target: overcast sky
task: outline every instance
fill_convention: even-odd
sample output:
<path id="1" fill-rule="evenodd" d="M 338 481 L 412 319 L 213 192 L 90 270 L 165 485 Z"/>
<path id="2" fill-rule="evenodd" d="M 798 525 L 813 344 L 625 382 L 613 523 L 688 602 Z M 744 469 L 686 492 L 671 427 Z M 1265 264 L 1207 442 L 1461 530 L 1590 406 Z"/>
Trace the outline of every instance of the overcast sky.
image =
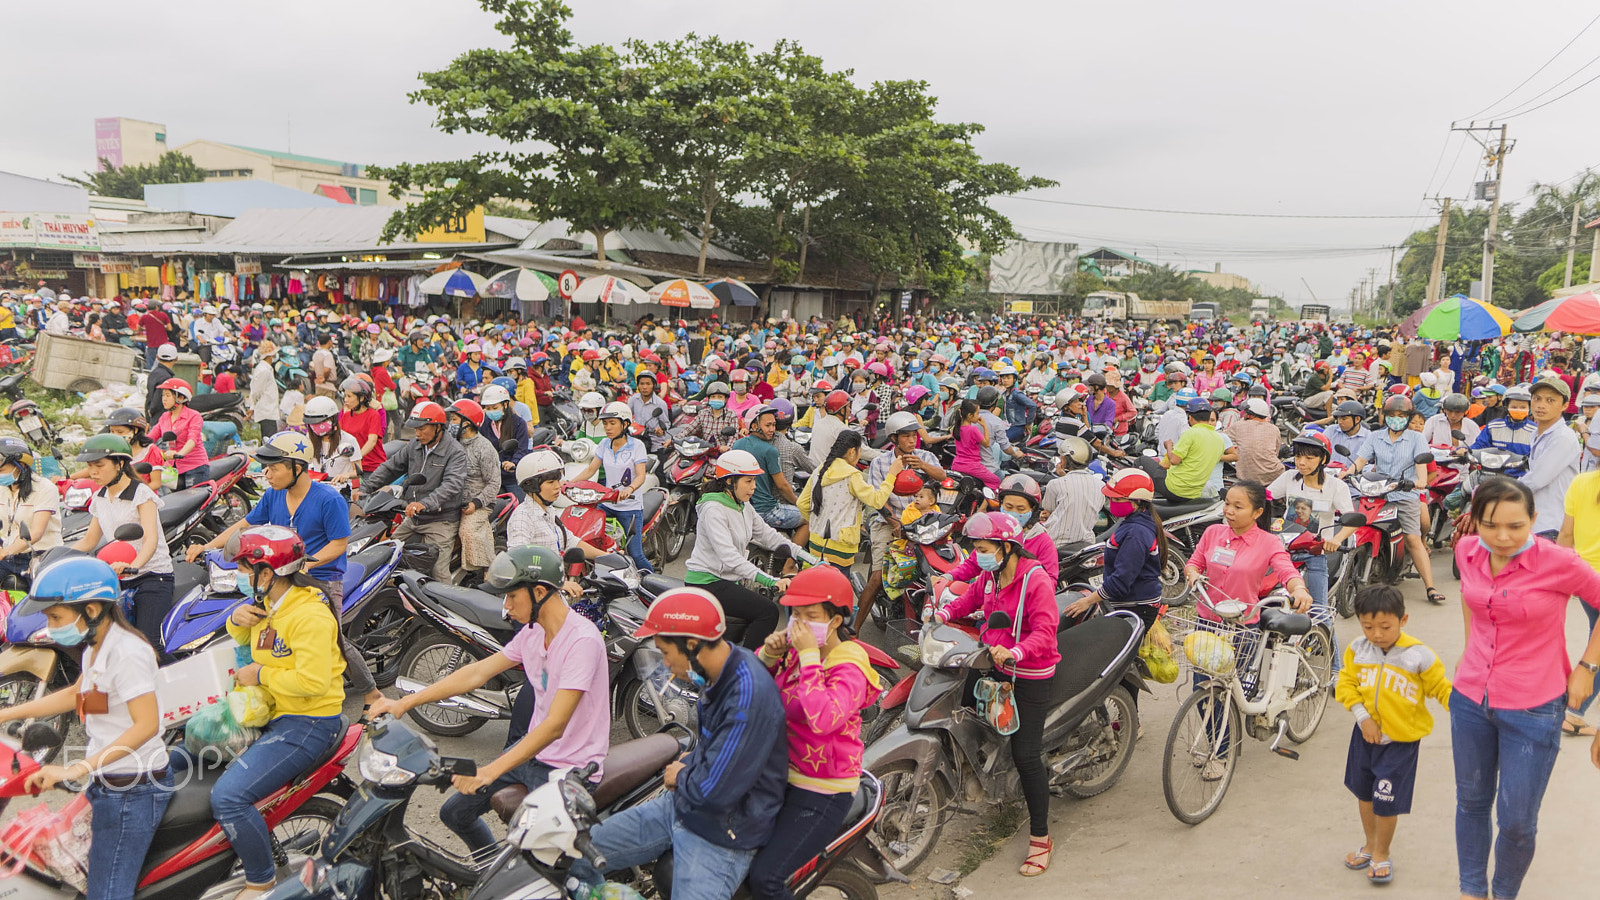
<path id="1" fill-rule="evenodd" d="M 941 100 L 941 116 L 987 125 L 977 145 L 985 156 L 1061 182 L 1036 197 L 1096 204 L 1196 211 L 1314 215 L 1402 215 L 1420 219 L 1333 220 L 1199 217 L 1099 210 L 1012 199 L 995 201 L 1027 238 L 1112 246 L 1186 268 L 1222 266 L 1298 303 L 1316 297 L 1341 302 L 1372 267 L 1383 280 L 1391 257 L 1387 248 L 1437 212 L 1424 193 L 1466 197 L 1481 168 L 1481 150 L 1448 132 L 1451 121 L 1509 111 L 1582 68 L 1576 77 L 1537 99 L 1547 100 L 1599 73 L 1600 23 L 1509 99 L 1484 111 L 1546 61 L 1599 12 L 1592 2 L 1387 1 L 1316 4 L 1273 2 L 947 2 L 712 0 L 571 0 L 576 38 L 586 43 L 713 33 L 763 46 L 785 37 L 862 80 L 923 78 Z M 407 104 L 419 71 L 441 68 L 462 50 L 502 40 L 472 0 L 280 0 L 271 4 L 165 0 L 158 4 L 81 0 L 74 3 L 6 4 L 8 126 L 0 140 L 0 169 L 48 178 L 93 166 L 93 118 L 123 115 L 167 124 L 171 148 L 199 137 L 373 164 L 457 157 L 477 149 L 472 139 L 433 132 L 428 108 Z M 1600 160 L 1595 127 L 1581 120 L 1600 103 L 1600 83 L 1509 123 L 1517 145 L 1506 164 L 1506 199 L 1523 197 L 1534 180 L 1563 181 Z"/>

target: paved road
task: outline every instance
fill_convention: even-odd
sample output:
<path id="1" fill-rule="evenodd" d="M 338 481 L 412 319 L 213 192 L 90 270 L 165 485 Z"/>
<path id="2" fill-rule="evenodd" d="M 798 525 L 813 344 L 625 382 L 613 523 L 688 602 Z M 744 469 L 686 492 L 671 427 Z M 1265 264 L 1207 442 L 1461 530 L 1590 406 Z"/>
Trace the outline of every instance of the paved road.
<path id="1" fill-rule="evenodd" d="M 1031 879 L 1016 874 L 1027 844 L 1025 827 L 962 883 L 979 898 L 1004 896 L 1011 900 L 1055 900 L 1062 896 L 1179 896 L 1191 898 L 1343 898 L 1367 892 L 1364 874 L 1345 870 L 1340 858 L 1363 843 L 1354 799 L 1341 783 L 1352 718 L 1333 701 L 1316 735 L 1300 748 L 1299 762 L 1268 754 L 1265 743 L 1247 741 L 1235 779 L 1220 809 L 1200 826 L 1184 826 L 1169 814 L 1161 790 L 1160 754 L 1177 703 L 1173 686 L 1159 686 L 1154 702 L 1141 701 L 1145 734 L 1120 785 L 1088 802 L 1056 798 L 1051 809 L 1056 850 L 1051 871 Z M 1600 824 L 1600 773 L 1588 763 L 1588 739 L 1570 738 L 1563 747 L 1543 806 L 1538 854 L 1522 891 L 1523 898 L 1596 897 L 1599 878 L 1589 855 Z M 1396 877 L 1384 895 L 1397 898 L 1456 898 L 1453 772 L 1448 714 L 1437 710 L 1435 732 L 1424 741 L 1413 814 L 1401 819 L 1393 849 Z M 1417 579 L 1402 583 L 1411 615 L 1408 631 L 1436 649 L 1452 670 L 1464 644 L 1457 583 L 1449 578 L 1448 557 L 1441 552 L 1433 559 L 1448 605 L 1428 607 Z M 884 898 L 949 897 L 949 888 L 927 881 L 928 869 L 954 863 L 952 833 L 947 829 L 940 856 L 925 865 L 912 885 L 882 891 Z M 1587 622 L 1575 602 L 1568 618 L 1568 645 L 1575 654 L 1585 638 Z M 1359 632 L 1353 620 L 1340 620 L 1340 638 L 1346 642 Z"/>

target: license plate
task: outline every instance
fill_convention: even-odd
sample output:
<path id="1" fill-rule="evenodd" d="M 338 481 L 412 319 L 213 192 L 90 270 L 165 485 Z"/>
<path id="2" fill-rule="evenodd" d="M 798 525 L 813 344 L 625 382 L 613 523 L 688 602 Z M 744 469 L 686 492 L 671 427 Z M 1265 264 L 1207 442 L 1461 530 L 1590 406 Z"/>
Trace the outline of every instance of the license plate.
<path id="1" fill-rule="evenodd" d="M 940 505 L 951 504 L 956 500 L 957 492 L 953 489 L 941 489 L 939 495 L 938 502 Z"/>

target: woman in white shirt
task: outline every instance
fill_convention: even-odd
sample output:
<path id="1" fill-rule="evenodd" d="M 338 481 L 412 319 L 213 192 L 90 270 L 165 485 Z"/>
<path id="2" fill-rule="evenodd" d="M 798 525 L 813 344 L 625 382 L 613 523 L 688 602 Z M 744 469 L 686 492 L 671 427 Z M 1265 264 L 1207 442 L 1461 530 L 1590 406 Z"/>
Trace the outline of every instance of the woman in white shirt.
<path id="1" fill-rule="evenodd" d="M 345 490 L 344 484 L 353 480 L 360 474 L 359 462 L 361 455 L 359 444 L 354 436 L 340 429 L 338 425 L 340 406 L 330 397 L 316 396 L 308 400 L 304 406 L 303 418 L 312 459 L 309 470 L 322 474 L 331 482 L 336 482 L 341 490 Z"/>
<path id="2" fill-rule="evenodd" d="M 0 437 L 0 576 L 26 576 L 35 552 L 48 550 L 61 545 L 60 493 L 52 483 L 33 470 L 34 456 L 30 448 L 21 439 Z M 25 540 L 21 535 L 24 525 L 29 533 Z"/>
<path id="3" fill-rule="evenodd" d="M 82 673 L 76 684 L 28 703 L 0 710 L 0 722 L 57 716 L 79 711 L 87 740 L 84 758 L 67 766 L 46 765 L 28 777 L 29 789 L 51 790 L 62 782 L 93 778 L 86 791 L 92 813 L 87 879 L 89 900 L 124 900 L 134 895 L 147 851 L 172 795 L 167 748 L 160 738 L 160 716 L 156 693 L 157 658 L 152 646 L 124 618 L 118 605 L 120 586 L 112 568 L 98 559 L 72 556 L 45 567 L 34 580 L 33 594 L 16 608 L 19 615 L 45 614 L 51 638 L 64 647 L 85 646 Z"/>

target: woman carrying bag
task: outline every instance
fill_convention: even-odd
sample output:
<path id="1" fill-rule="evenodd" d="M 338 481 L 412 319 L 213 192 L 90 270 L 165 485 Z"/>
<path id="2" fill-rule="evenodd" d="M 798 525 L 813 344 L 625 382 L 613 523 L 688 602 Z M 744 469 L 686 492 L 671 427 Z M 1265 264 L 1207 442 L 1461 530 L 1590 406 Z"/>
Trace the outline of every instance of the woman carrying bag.
<path id="1" fill-rule="evenodd" d="M 153 647 L 123 616 L 117 603 L 121 588 L 110 565 L 90 557 L 71 557 L 46 566 L 35 578 L 32 595 L 15 609 L 20 616 L 44 612 L 50 637 L 63 647 L 85 646 L 81 676 L 76 684 L 37 700 L 0 710 L 0 722 L 50 717 L 78 710 L 88 743 L 83 759 L 69 766 L 44 766 L 28 778 L 29 790 L 48 790 L 64 782 L 92 778 L 85 792 L 91 808 L 91 836 L 87 875 L 87 900 L 128 900 L 133 897 L 149 848 L 172 795 L 168 751 L 161 739 L 160 715 L 156 695 L 157 659 Z"/>

